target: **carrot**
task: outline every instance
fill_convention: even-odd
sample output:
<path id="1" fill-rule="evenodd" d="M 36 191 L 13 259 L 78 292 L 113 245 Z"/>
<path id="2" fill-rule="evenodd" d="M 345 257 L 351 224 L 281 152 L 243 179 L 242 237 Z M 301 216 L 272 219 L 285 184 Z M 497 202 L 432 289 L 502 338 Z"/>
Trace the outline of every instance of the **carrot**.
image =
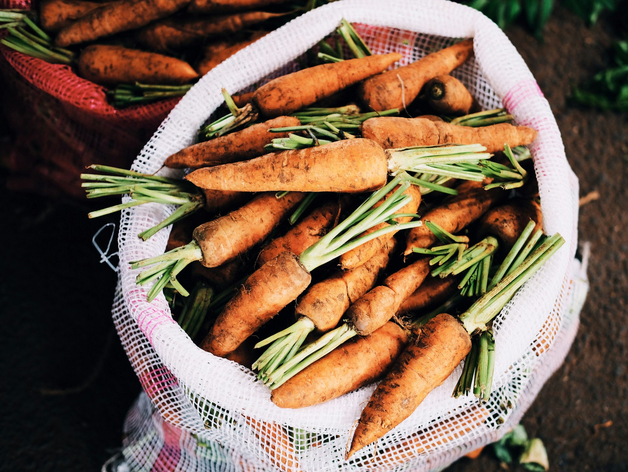
<path id="1" fill-rule="evenodd" d="M 262 31 L 252 35 L 249 39 L 237 42 L 229 41 L 222 41 L 205 46 L 203 57 L 196 68 L 200 75 L 204 75 L 212 69 L 237 52 L 243 49 L 268 33 Z M 236 103 L 237 107 L 242 105 Z"/>
<path id="2" fill-rule="evenodd" d="M 431 78 L 425 85 L 422 93 L 428 105 L 438 113 L 446 115 L 466 115 L 472 112 L 480 111 L 480 106 L 462 82 L 450 75 L 446 74 Z"/>
<path id="3" fill-rule="evenodd" d="M 311 213 L 292 228 L 284 235 L 275 239 L 262 249 L 257 259 L 256 264 L 260 266 L 273 259 L 283 252 L 289 251 L 296 255 L 300 255 L 305 250 L 319 240 L 332 227 L 336 224 L 340 210 L 340 204 L 338 199 L 336 198 L 315 209 Z"/>
<path id="4" fill-rule="evenodd" d="M 268 321 L 288 303 L 293 300 L 306 289 L 312 279 L 309 273 L 300 263 L 296 256 L 288 252 L 284 252 L 264 265 L 250 276 L 236 296 L 230 300 L 201 344 L 201 348 L 218 356 L 223 357 L 236 349 L 247 338 Z"/>
<path id="5" fill-rule="evenodd" d="M 502 279 L 462 314 L 459 321 L 446 313 L 441 313 L 427 322 L 423 327 L 417 342 L 410 342 L 385 378 L 378 386 L 361 415 L 350 447 L 346 455 L 347 459 L 363 447 L 377 440 L 410 416 L 428 394 L 448 377 L 459 363 L 472 349 L 471 335 L 479 331 L 485 340 L 489 324 L 512 298 L 520 287 L 565 243 L 562 237 L 557 234 L 548 238 L 511 273 Z M 492 372 L 490 359 L 485 357 L 476 387 L 483 399 L 492 381 Z"/>
<path id="6" fill-rule="evenodd" d="M 498 238 L 508 248 L 513 246 L 530 220 L 536 221 L 536 225 L 533 231 L 542 228 L 542 215 L 540 206 L 533 200 L 519 198 L 510 200 L 506 203 L 488 211 L 479 221 L 478 236 L 488 235 L 492 235 Z"/>
<path id="7" fill-rule="evenodd" d="M 450 233 L 455 234 L 479 218 L 493 205 L 505 196 L 506 192 L 499 188 L 494 188 L 487 191 L 482 188 L 475 188 L 451 198 L 443 204 L 430 210 L 423 216 L 423 220 L 432 221 Z M 430 230 L 426 224 L 407 233 L 405 255 L 410 254 L 414 248 L 427 248 L 432 246 L 437 240 L 436 236 Z"/>
<path id="8" fill-rule="evenodd" d="M 451 315 L 443 313 L 430 320 L 422 329 L 417 341 L 409 343 L 385 378 L 378 386 L 361 415 L 350 448 L 346 455 L 346 459 L 365 446 L 380 438 L 411 415 L 429 393 L 443 382 L 471 350 L 471 337 L 462 325 Z"/>
<path id="9" fill-rule="evenodd" d="M 197 168 L 207 166 L 212 166 L 250 159 L 266 153 L 264 146 L 271 143 L 272 139 L 279 137 L 287 137 L 289 133 L 271 133 L 269 129 L 301 125 L 296 117 L 281 116 L 262 123 L 255 124 L 247 128 L 187 147 L 170 156 L 165 160 L 164 165 L 173 168 Z"/>
<path id="10" fill-rule="evenodd" d="M 125 48 L 120 46 L 92 45 L 82 50 L 78 60 L 78 72 L 81 77 L 101 85 L 112 85 L 139 82 L 149 84 L 183 84 L 198 78 L 198 75 L 189 64 L 181 60 L 163 55 Z"/>
<path id="11" fill-rule="evenodd" d="M 419 94 L 424 85 L 429 79 L 442 74 L 447 74 L 465 62 L 471 53 L 473 46 L 473 39 L 468 39 L 449 47 L 428 55 L 415 62 L 367 79 L 362 83 L 358 93 L 365 104 L 372 110 L 381 111 L 393 108 L 404 108 L 412 102 Z"/>
<path id="12" fill-rule="evenodd" d="M 351 304 L 355 302 L 373 287 L 378 277 L 388 264 L 390 256 L 396 247 L 395 240 L 391 239 L 387 242 L 365 263 L 353 269 L 341 272 L 312 286 L 300 300 L 295 309 L 296 314 L 303 317 L 307 317 L 320 332 L 326 332 L 334 328 L 338 323 Z"/>
<path id="13" fill-rule="evenodd" d="M 73 21 L 106 4 L 87 1 L 77 0 L 46 0 L 40 3 L 40 23 L 43 29 L 49 32 L 56 32 L 68 25 Z"/>
<path id="14" fill-rule="evenodd" d="M 252 98 L 255 92 L 251 90 L 251 92 L 242 93 L 233 95 L 232 98 L 235 104 L 238 108 L 244 107 L 244 106 L 252 101 Z"/>
<path id="15" fill-rule="evenodd" d="M 225 358 L 230 360 L 250 369 L 255 358 L 253 347 L 253 341 L 251 337 L 244 342 L 236 349 L 232 352 L 226 355 Z"/>
<path id="16" fill-rule="evenodd" d="M 338 397 L 363 386 L 371 383 L 381 377 L 402 351 L 407 341 L 407 332 L 393 322 L 389 322 L 368 336 L 358 338 L 344 344 L 302 371 L 272 392 L 271 400 L 278 406 L 284 408 L 300 408 L 319 404 Z"/>
<path id="17" fill-rule="evenodd" d="M 254 419 L 250 417 L 245 417 L 245 423 L 252 428 L 254 434 L 259 441 L 259 445 L 263 451 L 267 454 L 274 468 L 282 472 L 301 472 L 294 446 L 284 428 L 280 424 L 273 422 L 266 422 Z"/>
<path id="18" fill-rule="evenodd" d="M 297 192 L 293 192 L 279 199 L 272 193 L 261 194 L 242 207 L 222 217 L 204 224 L 196 228 L 193 233 L 193 238 L 197 243 L 203 255 L 201 262 L 206 267 L 216 267 L 236 257 L 263 240 L 282 220 L 292 208 L 304 198 L 304 194 Z"/>
<path id="19" fill-rule="evenodd" d="M 443 278 L 437 277 L 430 277 L 411 295 L 402 302 L 397 313 L 403 314 L 420 310 L 428 306 L 443 302 L 457 291 L 457 286 L 460 280 L 456 277 L 451 276 Z"/>
<path id="20" fill-rule="evenodd" d="M 239 255 L 239 256 L 216 267 L 212 268 L 208 268 L 199 263 L 194 263 L 191 268 L 193 276 L 201 278 L 208 281 L 214 286 L 220 289 L 226 289 L 244 277 L 247 270 L 247 259 L 246 255 Z M 186 244 L 190 239 L 188 238 Z"/>
<path id="21" fill-rule="evenodd" d="M 515 126 L 505 123 L 475 128 L 465 126 L 461 126 L 419 118 L 380 117 L 366 120 L 362 125 L 362 137 L 372 139 L 386 149 L 393 148 L 403 148 L 411 146 L 418 146 L 452 144 L 466 144 L 477 143 L 487 147 L 486 152 L 493 153 L 504 150 L 504 143 L 512 147 L 527 145 L 534 141 L 537 134 L 536 130 L 523 126 Z"/>
<path id="22" fill-rule="evenodd" d="M 481 427 L 489 416 L 490 412 L 483 404 L 474 404 L 451 417 L 438 422 L 412 434 L 407 438 L 376 454 L 376 456 L 361 463 L 362 466 L 371 469 L 382 467 L 390 468 L 404 464 L 410 460 L 428 452 L 437 447 L 465 437 Z"/>
<path id="23" fill-rule="evenodd" d="M 341 266 L 345 271 L 357 267 L 367 261 L 383 247 L 390 239 L 394 237 L 395 231 L 370 241 L 342 255 L 340 261 Z M 412 198 L 406 206 L 400 210 L 400 213 L 412 215 L 416 213 L 419 207 L 421 200 L 421 194 L 419 188 L 413 185 L 406 191 Z M 371 228 L 368 232 L 373 232 L 379 229 L 389 226 L 389 222 L 385 222 L 375 227 Z M 407 222 L 411 220 L 413 216 L 405 216 L 394 219 L 394 221 L 401 222 Z"/>
<path id="24" fill-rule="evenodd" d="M 277 4 L 285 3 L 289 0 L 193 0 L 187 9 L 191 13 L 196 13 L 211 14 L 230 11 L 247 10 L 251 10 L 257 8 L 263 8 Z"/>
<path id="25" fill-rule="evenodd" d="M 145 47 L 160 52 L 170 52 L 179 50 L 185 47 L 193 45 L 206 39 L 222 35 L 232 35 L 244 30 L 249 27 L 284 14 L 255 11 L 249 11 L 240 13 L 208 17 L 192 17 L 170 18 L 155 22 L 139 30 L 135 36 L 136 40 Z"/>
<path id="26" fill-rule="evenodd" d="M 361 139 L 352 139 L 335 142 L 322 146 L 269 154 L 247 161 L 199 169 L 187 175 L 186 179 L 198 187 L 219 190 L 244 191 L 260 191 L 270 189 L 278 191 L 337 192 L 355 193 L 381 188 L 386 182 L 387 176 L 386 165 L 386 155 L 382 149 L 372 141 Z M 337 161 L 342 157 L 342 165 Z"/>
<path id="27" fill-rule="evenodd" d="M 304 193 L 292 192 L 279 200 L 272 193 L 260 194 L 247 204 L 229 214 L 199 226 L 193 231 L 193 241 L 185 246 L 176 249 L 157 257 L 132 262 L 131 267 L 138 268 L 159 263 L 156 267 L 142 272 L 137 279 L 137 284 L 145 284 L 161 277 L 149 292 L 147 300 L 151 301 L 169 280 L 182 295 L 187 296 L 189 292 L 175 279 L 179 272 L 192 262 L 199 261 L 206 267 L 217 267 L 233 259 L 264 239 L 276 227 L 292 208 L 304 198 Z"/>
<path id="28" fill-rule="evenodd" d="M 383 325 L 397 313 L 402 302 L 416 290 L 428 276 L 430 271 L 429 258 L 421 258 L 386 278 L 383 283 L 369 291 L 349 307 L 346 314 L 350 324 L 358 335 L 368 335 Z"/>
<path id="29" fill-rule="evenodd" d="M 189 4 L 190 0 L 118 0 L 95 10 L 77 20 L 60 31 L 55 39 L 55 44 L 61 48 L 94 40 L 117 33 L 141 27 L 153 21 L 169 16 Z"/>
<path id="30" fill-rule="evenodd" d="M 231 211 L 245 203 L 251 199 L 251 194 L 243 192 L 223 191 L 199 189 L 203 195 L 204 209 L 211 214 L 221 214 Z"/>
<path id="31" fill-rule="evenodd" d="M 401 59 L 401 55 L 397 53 L 368 56 L 363 58 L 347 60 L 330 64 L 323 64 L 302 70 L 274 79 L 257 89 L 253 97 L 253 101 L 265 116 L 276 116 L 290 114 L 302 108 L 310 105 L 364 79 L 384 70 L 395 62 Z"/>

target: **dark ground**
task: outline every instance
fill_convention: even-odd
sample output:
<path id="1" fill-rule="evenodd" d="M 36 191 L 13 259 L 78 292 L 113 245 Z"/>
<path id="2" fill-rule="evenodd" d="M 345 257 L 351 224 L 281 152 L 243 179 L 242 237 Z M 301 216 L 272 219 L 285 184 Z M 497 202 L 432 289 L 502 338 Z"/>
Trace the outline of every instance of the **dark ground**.
<path id="1" fill-rule="evenodd" d="M 121 444 L 121 430 L 125 413 L 141 389 L 114 331 L 110 313 L 116 275 L 104 264 L 100 264 L 90 239 L 105 221 L 89 221 L 85 215 L 91 209 L 87 204 L 63 200 L 54 201 L 8 191 L 1 184 L 0 245 L 4 247 L 0 277 L 0 348 L 2 419 L 0 438 L 0 471 L 96 471 Z M 544 439 L 553 471 L 628 471 L 628 403 L 628 370 L 625 365 L 628 340 L 628 325 L 624 322 L 628 301 L 628 212 L 624 210 L 628 202 L 628 139 L 626 114 L 594 111 L 571 106 L 566 101 L 571 86 L 584 80 L 608 63 L 608 49 L 615 35 L 608 18 L 591 29 L 570 13 L 558 8 L 549 23 L 541 44 L 521 29 L 514 27 L 507 32 L 535 75 L 557 118 L 571 165 L 580 179 L 581 196 L 597 190 L 602 198 L 581 208 L 580 240 L 593 243 L 589 271 L 591 291 L 581 316 L 581 328 L 564 365 L 548 382 L 522 421 L 530 435 Z M 485 452 L 475 461 L 464 459 L 453 465 L 448 471 L 492 471 L 503 470 L 490 453 Z M 0 155 L 9 145 L 6 126 L 0 119 Z"/>

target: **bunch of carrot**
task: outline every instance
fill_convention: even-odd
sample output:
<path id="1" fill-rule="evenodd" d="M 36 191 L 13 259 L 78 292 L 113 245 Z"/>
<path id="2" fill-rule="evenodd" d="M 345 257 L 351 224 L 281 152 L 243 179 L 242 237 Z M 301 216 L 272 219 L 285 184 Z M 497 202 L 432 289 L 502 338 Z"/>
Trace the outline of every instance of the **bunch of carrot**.
<path id="1" fill-rule="evenodd" d="M 125 106 L 184 95 L 191 88 L 189 84 L 236 52 L 263 36 L 268 31 L 278 27 L 306 9 L 314 7 L 310 2 L 297 7 L 285 5 L 286 0 L 128 0 L 106 1 L 74 0 L 41 0 L 38 11 L 0 11 L 0 27 L 8 30 L 9 36 L 2 40 L 3 44 L 20 52 L 54 63 L 61 63 L 74 66 L 78 75 L 97 84 L 113 88 L 111 98 L 114 106 Z"/>
<path id="2" fill-rule="evenodd" d="M 502 110 L 475 112 L 476 102 L 442 112 L 430 105 L 441 116 L 389 117 L 403 109 L 405 114 L 431 93 L 436 79 L 441 86 L 440 98 L 459 85 L 445 77 L 472 54 L 472 41 L 466 40 L 429 55 L 413 64 L 385 72 L 400 55 L 371 55 L 349 28 L 345 40 L 356 45 L 355 59 L 340 59 L 332 47 L 320 49 L 328 62 L 272 80 L 246 97 L 245 104 L 224 92 L 229 114 L 204 129 L 207 140 L 182 150 L 165 159 L 167 167 L 194 168 L 183 183 L 200 189 L 194 192 L 157 177 L 126 174 L 99 178 L 89 192 L 132 192 L 131 206 L 147 201 L 180 204 L 182 209 L 202 206 L 197 195 L 205 191 L 206 201 L 244 195 L 248 202 L 196 227 L 168 253 L 132 263 L 141 285 L 153 284 L 148 293 L 149 301 L 165 290 L 188 295 L 179 278 L 188 264 L 196 266 L 195 274 L 224 283 L 220 294 L 208 303 L 204 288 L 179 319 L 204 350 L 251 365 L 272 392 L 272 401 L 285 408 L 298 408 L 326 401 L 384 377 L 360 420 L 347 457 L 378 439 L 410 415 L 469 353 L 457 395 L 475 389 L 482 400 L 489 396 L 493 361 L 491 321 L 514 294 L 562 244 L 561 236 L 544 237 L 538 203 L 531 197 L 507 200 L 510 191 L 533 188 L 533 177 L 522 160 L 537 131 L 512 124 Z"/>

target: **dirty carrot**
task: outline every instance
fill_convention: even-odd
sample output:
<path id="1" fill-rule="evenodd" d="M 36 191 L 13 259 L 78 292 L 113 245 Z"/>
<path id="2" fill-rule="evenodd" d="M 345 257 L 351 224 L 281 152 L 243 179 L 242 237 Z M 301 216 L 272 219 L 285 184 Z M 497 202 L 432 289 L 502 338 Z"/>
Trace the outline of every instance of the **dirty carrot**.
<path id="1" fill-rule="evenodd" d="M 249 39 L 235 42 L 233 41 L 221 41 L 207 45 L 204 50 L 202 58 L 197 65 L 196 69 L 202 76 L 231 56 L 254 42 L 267 33 L 264 31 L 252 35 Z"/>
<path id="2" fill-rule="evenodd" d="M 259 191 L 264 188 L 277 191 L 332 192 L 356 193 L 377 189 L 383 186 L 387 181 L 386 155 L 382 149 L 372 141 L 361 139 L 352 139 L 300 150 L 293 150 L 269 154 L 247 161 L 199 169 L 187 175 L 186 179 L 200 187 L 220 190 Z M 337 162 L 342 156 L 342 163 Z"/>
<path id="3" fill-rule="evenodd" d="M 398 310 L 398 314 L 403 314 L 420 310 L 430 305 L 442 302 L 447 299 L 457 291 L 457 286 L 460 280 L 459 278 L 452 276 L 442 278 L 438 277 L 430 277 L 411 295 L 403 301 Z"/>
<path id="4" fill-rule="evenodd" d="M 535 230 L 542 227 L 543 220 L 540 205 L 533 200 L 518 198 L 510 200 L 506 203 L 489 210 L 478 222 L 478 236 L 488 235 L 489 234 L 495 236 L 509 248 L 513 246 L 530 220 L 532 220 L 536 223 Z"/>
<path id="5" fill-rule="evenodd" d="M 186 62 L 179 59 L 158 54 L 116 46 L 102 45 L 92 45 L 82 50 L 77 62 L 78 72 L 81 77 L 101 85 L 114 85 L 122 83 L 130 83 L 139 82 L 147 84 L 184 84 L 198 78 L 198 73 Z"/>
<path id="6" fill-rule="evenodd" d="M 436 76 L 449 73 L 466 61 L 472 51 L 473 45 L 473 39 L 468 39 L 449 47 L 428 55 L 421 59 L 408 65 L 394 69 L 368 79 L 361 83 L 359 93 L 361 99 L 370 110 L 381 111 L 393 108 L 406 108 L 419 94 L 425 83 L 430 79 Z"/>
<path id="7" fill-rule="evenodd" d="M 241 130 L 187 147 L 171 155 L 165 160 L 164 165 L 173 168 L 197 168 L 207 166 L 211 166 L 250 159 L 266 153 L 264 147 L 277 137 L 287 137 L 289 133 L 274 133 L 269 131 L 270 129 L 300 125 L 300 121 L 295 117 L 281 116 L 262 123 L 258 123 Z"/>
<path id="8" fill-rule="evenodd" d="M 408 171 L 452 176 L 459 178 L 483 181 L 484 177 L 478 163 L 491 157 L 481 145 L 432 147 L 414 147 L 397 150 L 384 150 L 376 143 L 368 139 L 354 138 L 317 146 L 268 154 L 251 160 L 199 169 L 187 175 L 187 179 L 199 188 L 239 191 L 297 191 L 357 193 L 379 188 L 386 182 L 388 173 L 395 175 Z M 413 183 L 421 186 L 443 188 L 426 181 L 414 179 Z M 476 165 L 473 171 L 466 171 L 455 166 L 463 163 Z M 452 172 L 451 166 L 442 164 L 455 164 Z"/>
<path id="9" fill-rule="evenodd" d="M 173 52 L 211 38 L 223 35 L 232 35 L 249 27 L 282 15 L 281 13 L 272 13 L 257 11 L 249 11 L 226 15 L 207 17 L 192 17 L 170 18 L 155 22 L 140 29 L 135 36 L 136 40 L 145 47 L 160 52 Z"/>
<path id="10" fill-rule="evenodd" d="M 55 39 L 55 45 L 62 47 L 88 42 L 120 32 L 138 28 L 156 20 L 169 16 L 189 4 L 190 0 L 118 0 L 104 5 L 80 18 L 60 31 Z"/>
<path id="11" fill-rule="evenodd" d="M 397 53 L 391 53 L 382 55 L 376 55 L 329 64 L 322 64 L 279 77 L 258 88 L 253 96 L 253 101 L 264 115 L 269 117 L 290 114 L 302 108 L 310 105 L 364 79 L 384 70 L 395 62 L 401 59 L 401 55 Z"/>
<path id="12" fill-rule="evenodd" d="M 257 8 L 264 8 L 269 6 L 287 2 L 289 0 L 193 0 L 186 11 L 193 13 L 213 14 L 230 11 L 247 10 L 251 10 Z"/>
<path id="13" fill-rule="evenodd" d="M 206 267 L 216 267 L 234 258 L 265 239 L 295 205 L 304 198 L 304 193 L 292 192 L 279 200 L 274 193 L 260 194 L 246 205 L 224 216 L 199 226 L 193 231 L 193 241 L 187 245 L 153 258 L 132 262 L 132 269 L 157 264 L 156 267 L 144 271 L 138 276 L 137 283 L 141 285 L 160 278 L 148 293 L 149 302 L 155 297 L 167 282 L 172 283 L 186 297 L 187 292 L 176 279 L 177 274 L 191 262 L 199 261 Z"/>
<path id="14" fill-rule="evenodd" d="M 381 117 L 368 119 L 362 124 L 362 137 L 372 139 L 386 149 L 393 148 L 402 148 L 412 146 L 440 145 L 449 144 L 465 144 L 478 143 L 485 147 L 490 154 L 503 150 L 506 143 L 511 147 L 527 145 L 533 142 L 537 134 L 536 130 L 523 126 L 514 126 L 507 123 L 501 123 L 493 125 L 474 128 L 467 126 L 462 126 L 420 118 Z"/>
<path id="15" fill-rule="evenodd" d="M 331 400 L 379 379 L 402 351 L 407 341 L 407 335 L 406 331 L 393 322 L 389 322 L 368 336 L 356 338 L 340 346 L 326 356 L 311 365 L 279 387 L 272 391 L 271 400 L 278 406 L 284 408 L 300 408 L 315 405 Z"/>
<path id="16" fill-rule="evenodd" d="M 73 21 L 98 8 L 102 7 L 104 3 L 76 0 L 46 0 L 40 3 L 40 23 L 43 29 L 49 32 L 54 32 L 58 31 L 69 24 Z"/>
<path id="17" fill-rule="evenodd" d="M 466 115 L 472 112 L 476 112 L 480 110 L 480 106 L 463 83 L 451 75 L 445 74 L 433 78 L 426 83 L 422 92 L 425 101 L 435 112 L 445 115 Z"/>
<path id="18" fill-rule="evenodd" d="M 471 338 L 463 327 L 454 317 L 443 313 L 430 320 L 422 329 L 416 341 L 409 343 L 384 379 L 378 386 L 361 415 L 350 447 L 346 455 L 347 459 L 365 446 L 374 442 L 411 415 L 429 393 L 446 379 L 471 349 Z"/>
<path id="19" fill-rule="evenodd" d="M 471 350 L 472 345 L 471 336 L 489 329 L 489 324 L 499 313 L 517 291 L 564 243 L 563 237 L 557 234 L 548 238 L 509 275 L 502 279 L 495 287 L 480 298 L 458 320 L 446 313 L 441 313 L 424 325 L 416 342 L 411 342 L 384 379 L 378 386 L 361 415 L 351 444 L 345 458 L 350 457 L 359 450 L 380 438 L 411 415 L 429 393 L 449 376 L 460 362 Z"/>
<path id="20" fill-rule="evenodd" d="M 306 217 L 296 224 L 284 235 L 276 238 L 263 248 L 257 259 L 256 264 L 260 266 L 273 259 L 283 252 L 289 251 L 296 255 L 300 255 L 304 250 L 311 246 L 321 238 L 336 223 L 339 216 L 340 208 L 340 203 L 337 197 L 315 209 Z"/>

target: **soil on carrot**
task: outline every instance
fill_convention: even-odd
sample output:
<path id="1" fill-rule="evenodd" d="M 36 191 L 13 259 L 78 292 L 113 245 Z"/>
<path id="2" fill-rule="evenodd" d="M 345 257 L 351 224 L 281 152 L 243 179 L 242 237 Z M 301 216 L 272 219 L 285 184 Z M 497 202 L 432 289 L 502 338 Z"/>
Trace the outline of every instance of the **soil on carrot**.
<path id="1" fill-rule="evenodd" d="M 110 308 L 115 286 L 115 275 L 105 264 L 101 264 L 90 238 L 106 221 L 86 219 L 87 212 L 98 207 L 64 200 L 51 201 L 6 189 L 6 173 L 0 172 L 0 240 L 4 249 L 0 277 L 0 360 L 3 374 L 0 391 L 3 408 L 3 426 L 0 436 L 1 469 L 25 471 L 97 471 L 122 443 L 123 418 L 141 389 L 112 326 Z M 625 181 L 628 173 L 628 115 L 595 111 L 570 105 L 567 99 L 572 85 L 582 82 L 609 63 L 608 49 L 615 37 L 608 18 L 592 28 L 566 10 L 557 7 L 546 28 L 543 44 L 516 26 L 506 32 L 531 69 L 556 116 L 572 168 L 579 177 L 581 197 L 598 190 L 601 198 L 582 206 L 579 227 L 581 241 L 591 241 L 589 273 L 592 288 L 581 315 L 581 328 L 564 364 L 546 384 L 522 421 L 530 436 L 540 437 L 546 445 L 552 471 L 628 471 L 628 451 L 625 446 L 628 428 L 628 369 L 625 364 L 628 347 L 628 324 L 624 322 L 628 306 L 628 191 Z M 475 460 L 463 459 L 448 468 L 448 472 L 504 471 L 488 450 Z M 0 163 L 7 152 L 10 132 L 0 119 Z"/>

